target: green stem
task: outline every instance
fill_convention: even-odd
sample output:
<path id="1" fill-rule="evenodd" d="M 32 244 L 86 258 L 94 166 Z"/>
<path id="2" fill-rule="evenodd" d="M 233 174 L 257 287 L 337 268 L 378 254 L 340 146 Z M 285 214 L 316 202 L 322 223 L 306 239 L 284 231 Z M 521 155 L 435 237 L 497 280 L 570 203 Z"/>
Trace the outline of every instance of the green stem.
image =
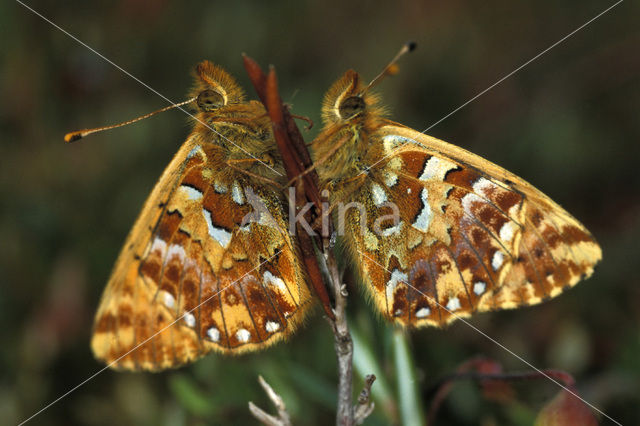
<path id="1" fill-rule="evenodd" d="M 415 376 L 415 368 L 407 340 L 403 330 L 397 329 L 393 331 L 393 348 L 398 390 L 398 399 L 400 411 L 400 415 L 403 425 L 414 426 L 426 425 L 426 422 L 420 399 L 420 395 Z"/>

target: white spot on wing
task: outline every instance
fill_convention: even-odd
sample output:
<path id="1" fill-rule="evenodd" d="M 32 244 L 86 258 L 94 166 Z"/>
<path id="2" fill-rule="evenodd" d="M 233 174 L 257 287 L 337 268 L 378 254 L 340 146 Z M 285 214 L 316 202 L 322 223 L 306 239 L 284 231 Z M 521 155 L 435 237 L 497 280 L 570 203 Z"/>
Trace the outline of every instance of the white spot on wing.
<path id="1" fill-rule="evenodd" d="M 383 230 L 382 231 L 380 235 L 384 237 L 389 237 L 387 236 L 393 235 L 399 232 L 400 232 L 401 229 L 403 225 L 403 221 L 399 221 L 397 225 L 387 228 Z"/>
<path id="2" fill-rule="evenodd" d="M 448 311 L 453 312 L 457 310 L 461 307 L 459 299 L 456 297 L 454 297 L 448 300 L 446 307 Z"/>
<path id="3" fill-rule="evenodd" d="M 386 152 L 390 152 L 394 148 L 402 145 L 409 144 L 423 146 L 423 145 L 414 139 L 409 138 L 398 135 L 387 135 L 383 137 L 383 144 Z"/>
<path id="4" fill-rule="evenodd" d="M 231 239 L 232 234 L 224 229 L 216 227 L 213 224 L 211 214 L 207 209 L 203 209 L 203 214 L 208 227 L 208 231 L 209 235 L 217 241 L 223 248 L 227 248 Z"/>
<path id="5" fill-rule="evenodd" d="M 191 158 L 197 154 L 201 151 L 201 147 L 200 145 L 196 145 L 195 147 L 191 149 L 187 156 L 187 160 Z"/>
<path id="6" fill-rule="evenodd" d="M 497 271 L 502 265 L 504 261 L 504 254 L 500 251 L 496 251 L 493 256 L 492 259 L 491 264 L 494 271 Z"/>
<path id="7" fill-rule="evenodd" d="M 495 183 L 481 176 L 473 185 L 473 189 L 475 193 L 488 197 L 490 194 L 490 190 L 499 187 Z"/>
<path id="8" fill-rule="evenodd" d="M 273 333 L 279 330 L 280 326 L 280 324 L 276 322 L 271 321 L 267 321 L 265 325 L 265 330 L 270 333 Z"/>
<path id="9" fill-rule="evenodd" d="M 173 308 L 175 304 L 175 299 L 173 295 L 166 291 L 162 290 L 161 293 L 162 302 L 165 306 L 169 308 Z"/>
<path id="10" fill-rule="evenodd" d="M 196 323 L 196 321 L 194 315 L 188 312 L 183 315 L 183 318 L 186 325 L 190 327 L 194 327 Z"/>
<path id="11" fill-rule="evenodd" d="M 413 191 L 412 190 L 409 186 L 407 189 L 407 194 L 409 194 Z"/>
<path id="12" fill-rule="evenodd" d="M 207 336 L 214 342 L 218 342 L 220 338 L 220 333 L 218 329 L 214 327 L 212 327 L 207 330 Z"/>
<path id="13" fill-rule="evenodd" d="M 420 180 L 425 181 L 432 179 L 436 179 L 440 181 L 444 180 L 444 178 L 447 172 L 457 167 L 457 165 L 447 160 L 434 156 L 432 156 L 426 163 L 422 174 L 419 178 Z"/>
<path id="14" fill-rule="evenodd" d="M 251 336 L 251 332 L 243 328 L 240 328 L 236 333 L 236 337 L 240 342 L 244 343 L 248 342 Z"/>
<path id="15" fill-rule="evenodd" d="M 186 195 L 189 200 L 199 200 L 203 197 L 203 193 L 197 189 L 191 186 L 182 184 L 179 189 L 182 192 Z"/>
<path id="16" fill-rule="evenodd" d="M 385 185 L 389 187 L 393 187 L 397 182 L 398 178 L 397 174 L 388 171 L 384 173 L 384 181 Z"/>
<path id="17" fill-rule="evenodd" d="M 379 184 L 375 182 L 371 184 L 372 196 L 373 201 L 375 205 L 379 207 L 387 201 L 387 197 L 386 193 L 383 188 Z"/>
<path id="18" fill-rule="evenodd" d="M 166 243 L 165 241 L 161 239 L 156 237 L 154 239 L 150 249 L 150 252 L 159 251 L 161 256 L 162 257 L 163 257 L 166 250 Z"/>
<path id="19" fill-rule="evenodd" d="M 426 307 L 423 307 L 418 310 L 415 315 L 416 315 L 417 318 L 424 318 L 429 316 L 430 314 L 430 308 Z"/>
<path id="20" fill-rule="evenodd" d="M 238 204 L 241 205 L 245 203 L 245 201 L 243 193 L 237 181 L 234 181 L 232 185 L 232 189 L 231 191 L 232 195 L 232 199 Z"/>
<path id="21" fill-rule="evenodd" d="M 387 302 L 390 306 L 393 304 L 393 294 L 396 288 L 399 283 L 408 283 L 408 274 L 404 273 L 397 269 L 394 269 L 391 274 L 391 276 L 386 286 L 386 292 Z"/>
<path id="22" fill-rule="evenodd" d="M 479 296 L 484 293 L 484 292 L 486 288 L 486 283 L 481 281 L 479 281 L 474 283 L 473 290 L 474 293 Z"/>
<path id="23" fill-rule="evenodd" d="M 472 211 L 471 208 L 473 203 L 477 203 L 478 202 L 482 203 L 486 203 L 486 200 L 485 200 L 474 193 L 468 193 L 461 200 L 463 208 L 466 214 L 471 215 L 472 215 Z"/>
<path id="24" fill-rule="evenodd" d="M 384 148 L 386 152 L 390 152 L 395 147 L 403 144 L 406 143 L 407 139 L 396 135 L 388 135 L 383 137 L 383 142 Z"/>
<path id="25" fill-rule="evenodd" d="M 512 221 L 507 221 L 501 228 L 499 232 L 500 239 L 506 242 L 510 242 L 513 238 L 516 230 L 517 229 L 515 223 Z"/>
<path id="26" fill-rule="evenodd" d="M 412 226 L 417 229 L 423 232 L 427 231 L 432 220 L 433 216 L 428 200 L 428 192 L 426 188 L 423 188 L 421 195 L 421 200 L 423 204 L 423 208 L 419 215 L 416 218 Z"/>
<path id="27" fill-rule="evenodd" d="M 282 279 L 282 278 L 276 276 L 271 273 L 270 271 L 266 270 L 263 275 L 263 282 L 267 285 L 274 285 L 281 291 L 285 291 L 286 287 L 285 283 Z"/>
<path id="28" fill-rule="evenodd" d="M 171 257 L 178 256 L 182 263 L 184 263 L 186 255 L 184 248 L 180 245 L 175 244 L 171 244 L 167 252 L 167 257 L 170 261 Z"/>

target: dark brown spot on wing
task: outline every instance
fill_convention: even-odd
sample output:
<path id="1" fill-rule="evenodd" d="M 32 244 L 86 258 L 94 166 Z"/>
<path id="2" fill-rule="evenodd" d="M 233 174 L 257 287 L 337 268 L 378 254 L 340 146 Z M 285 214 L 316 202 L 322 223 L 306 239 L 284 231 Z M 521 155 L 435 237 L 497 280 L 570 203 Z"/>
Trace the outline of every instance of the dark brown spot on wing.
<path id="1" fill-rule="evenodd" d="M 516 192 L 507 190 L 501 190 L 498 194 L 493 201 L 503 212 L 508 212 L 514 206 L 518 204 L 522 201 L 522 196 Z"/>
<path id="2" fill-rule="evenodd" d="M 580 242 L 593 242 L 593 238 L 586 232 L 579 228 L 571 225 L 562 227 L 562 233 L 566 242 L 570 244 L 576 244 Z"/>
<path id="3" fill-rule="evenodd" d="M 115 329 L 116 322 L 116 318 L 111 312 L 107 312 L 98 319 L 95 324 L 94 333 L 106 333 L 110 331 Z"/>
<path id="4" fill-rule="evenodd" d="M 156 236 L 164 241 L 170 241 L 173 235 L 178 228 L 179 225 L 182 220 L 182 214 L 178 211 L 174 211 L 165 213 L 158 224 Z"/>
<path id="5" fill-rule="evenodd" d="M 470 191 L 472 187 L 474 182 L 478 180 L 480 176 L 477 172 L 472 169 L 468 168 L 460 168 L 449 171 L 446 176 L 445 179 L 446 182 L 458 187 L 464 188 Z"/>

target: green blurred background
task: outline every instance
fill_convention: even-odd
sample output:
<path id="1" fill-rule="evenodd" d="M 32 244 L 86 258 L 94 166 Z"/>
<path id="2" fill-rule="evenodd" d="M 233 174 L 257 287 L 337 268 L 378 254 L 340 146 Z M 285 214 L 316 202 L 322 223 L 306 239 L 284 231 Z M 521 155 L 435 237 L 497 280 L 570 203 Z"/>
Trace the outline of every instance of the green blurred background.
<path id="1" fill-rule="evenodd" d="M 126 120 L 166 105 L 165 101 L 16 2 L 0 2 L 1 89 L 0 156 L 0 418 L 3 425 L 20 422 L 103 367 L 92 358 L 89 347 L 93 313 L 122 243 L 152 185 L 190 130 L 187 118 L 178 110 L 68 146 L 61 139 L 68 131 Z M 601 242 L 605 258 L 592 278 L 554 300 L 535 308 L 475 316 L 471 323 L 537 367 L 565 369 L 576 377 L 581 395 L 623 424 L 640 424 L 640 248 L 640 119 L 640 42 L 640 3 L 626 1 L 428 132 L 491 159 L 533 183 L 579 218 Z M 416 40 L 419 49 L 401 61 L 401 72 L 378 87 L 393 119 L 421 131 L 614 3 L 602 1 L 513 1 L 380 2 L 326 0 L 319 2 L 178 2 L 139 0 L 67 2 L 29 0 L 27 4 L 170 99 L 182 100 L 191 84 L 189 71 L 196 62 L 207 58 L 227 68 L 255 97 L 242 67 L 241 52 L 277 67 L 282 97 L 298 113 L 319 122 L 319 107 L 325 89 L 348 68 L 356 68 L 367 80 L 374 77 L 405 40 Z M 110 424 L 171 425 L 242 424 L 251 421 L 246 405 L 249 400 L 272 410 L 255 379 L 261 373 L 283 396 L 297 425 L 333 423 L 336 379 L 332 334 L 319 314 L 289 342 L 257 354 L 231 358 L 212 355 L 188 367 L 160 374 L 136 374 L 105 371 L 36 417 L 31 424 Z M 462 322 L 443 330 L 424 329 L 407 336 L 415 365 L 414 384 L 419 404 L 427 410 L 430 385 L 474 355 L 484 355 L 499 361 L 508 371 L 527 370 L 527 366 Z M 503 405 L 485 400 L 475 384 L 457 384 L 438 416 L 439 424 L 530 424 L 541 407 L 559 390 L 552 382 L 540 381 L 517 385 L 516 399 Z M 381 371 L 381 382 L 375 384 L 379 406 L 367 424 L 378 425 L 398 422 L 393 330 L 375 317 L 357 290 L 351 292 L 349 309 L 361 352 L 369 352 Z"/>

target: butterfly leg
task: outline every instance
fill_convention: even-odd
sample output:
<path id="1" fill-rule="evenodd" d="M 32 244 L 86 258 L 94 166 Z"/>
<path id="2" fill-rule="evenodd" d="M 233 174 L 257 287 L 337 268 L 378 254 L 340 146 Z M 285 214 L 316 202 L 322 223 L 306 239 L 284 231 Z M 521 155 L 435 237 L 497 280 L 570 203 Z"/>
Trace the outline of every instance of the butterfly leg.
<path id="1" fill-rule="evenodd" d="M 251 161 L 252 162 L 262 161 L 261 160 L 255 159 L 239 159 L 237 160 L 228 160 L 226 163 L 229 167 L 237 171 L 246 175 L 264 182 L 274 186 L 275 188 L 280 189 L 281 187 L 280 183 L 276 182 L 276 181 L 257 174 L 237 166 L 236 163 L 247 162 Z"/>
<path id="2" fill-rule="evenodd" d="M 265 112 L 264 114 L 258 115 L 254 117 L 238 117 L 230 118 L 226 117 L 214 118 L 211 119 L 212 122 L 223 122 L 227 124 L 235 124 L 237 125 L 250 124 L 258 120 L 268 117 L 268 116 Z"/>
<path id="3" fill-rule="evenodd" d="M 269 166 L 275 166 L 275 161 L 270 155 L 266 154 L 259 158 L 249 158 L 231 159 L 227 160 L 227 164 L 232 163 L 236 164 L 245 163 L 251 163 L 260 162 L 268 165 Z"/>
<path id="4" fill-rule="evenodd" d="M 291 118 L 292 117 L 296 119 L 304 121 L 307 123 L 307 127 L 305 127 L 305 130 L 309 131 L 312 127 L 313 128 L 314 123 L 313 122 L 309 117 L 297 115 L 295 114 L 291 114 Z"/>

